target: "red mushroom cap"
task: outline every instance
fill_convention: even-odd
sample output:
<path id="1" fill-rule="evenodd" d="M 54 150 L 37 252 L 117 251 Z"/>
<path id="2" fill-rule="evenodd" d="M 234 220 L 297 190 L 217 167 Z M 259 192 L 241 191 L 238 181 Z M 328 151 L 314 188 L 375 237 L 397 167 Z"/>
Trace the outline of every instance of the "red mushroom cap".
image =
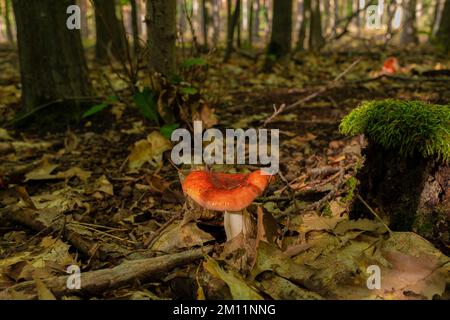
<path id="1" fill-rule="evenodd" d="M 396 73 L 399 69 L 399 64 L 397 58 L 393 57 L 390 57 L 384 61 L 382 71 L 388 74 L 392 74 Z"/>
<path id="2" fill-rule="evenodd" d="M 204 171 L 192 171 L 185 179 L 182 186 L 185 193 L 205 209 L 219 211 L 240 211 L 250 205 L 257 196 L 261 195 L 267 186 L 271 176 L 263 174 L 261 169 L 250 174 L 237 174 L 215 173 Z"/>

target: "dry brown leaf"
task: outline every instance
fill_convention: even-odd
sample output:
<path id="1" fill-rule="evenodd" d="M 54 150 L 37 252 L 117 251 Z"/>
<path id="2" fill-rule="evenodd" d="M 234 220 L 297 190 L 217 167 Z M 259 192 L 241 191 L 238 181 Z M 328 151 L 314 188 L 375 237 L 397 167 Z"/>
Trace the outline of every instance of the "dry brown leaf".
<path id="1" fill-rule="evenodd" d="M 155 131 L 148 135 L 147 140 L 141 140 L 136 142 L 129 156 L 128 161 L 128 165 L 131 170 L 140 168 L 147 162 L 156 167 L 162 164 L 162 156 L 164 152 L 172 148 L 170 141 L 164 138 L 159 132 Z"/>
<path id="2" fill-rule="evenodd" d="M 225 282 L 228 286 L 231 292 L 233 299 L 238 300 L 263 300 L 262 296 L 258 293 L 252 288 L 236 273 L 232 271 L 226 271 L 220 267 L 217 261 L 209 257 L 206 257 L 206 261 L 203 263 L 203 267 L 210 273 L 215 277 L 220 279 Z"/>
<path id="3" fill-rule="evenodd" d="M 35 283 L 38 297 L 39 300 L 56 300 L 56 298 L 53 294 L 47 287 L 41 279 L 37 278 L 34 279 Z"/>
<path id="4" fill-rule="evenodd" d="M 317 231 L 324 230 L 333 230 L 338 223 L 344 219 L 340 217 L 326 217 L 320 216 L 316 214 L 307 214 L 302 217 L 302 223 L 297 230 L 302 233 L 306 233 L 313 230 Z"/>
<path id="5" fill-rule="evenodd" d="M 59 165 L 50 163 L 49 159 L 45 157 L 42 161 L 36 168 L 29 172 L 25 175 L 25 181 L 34 180 L 45 180 L 50 179 L 55 176 L 50 175 Z"/>
<path id="6" fill-rule="evenodd" d="M 188 248 L 193 247 L 198 245 L 202 245 L 207 242 L 214 240 L 214 239 L 210 234 L 203 231 L 197 227 L 197 224 L 192 222 L 185 224 L 180 222 L 170 225 L 154 244 L 151 249 L 160 251 L 169 252 L 182 248 Z"/>

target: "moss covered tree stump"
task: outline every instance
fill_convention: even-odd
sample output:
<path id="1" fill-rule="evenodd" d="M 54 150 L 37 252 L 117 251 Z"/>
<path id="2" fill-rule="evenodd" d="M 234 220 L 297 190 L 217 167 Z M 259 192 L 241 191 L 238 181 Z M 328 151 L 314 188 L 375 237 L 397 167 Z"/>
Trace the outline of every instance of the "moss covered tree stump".
<path id="1" fill-rule="evenodd" d="M 365 163 L 357 175 L 359 182 L 357 193 L 367 204 L 355 198 L 350 214 L 350 218 L 374 217 L 369 207 L 383 218 L 387 220 L 391 229 L 401 231 L 414 231 L 427 238 L 444 251 L 449 252 L 450 203 L 450 169 L 448 164 L 450 157 L 450 105 L 435 105 L 414 101 L 389 100 L 366 102 L 354 110 L 342 120 L 340 127 L 341 132 L 348 135 L 364 134 L 368 142 L 364 151 Z"/>

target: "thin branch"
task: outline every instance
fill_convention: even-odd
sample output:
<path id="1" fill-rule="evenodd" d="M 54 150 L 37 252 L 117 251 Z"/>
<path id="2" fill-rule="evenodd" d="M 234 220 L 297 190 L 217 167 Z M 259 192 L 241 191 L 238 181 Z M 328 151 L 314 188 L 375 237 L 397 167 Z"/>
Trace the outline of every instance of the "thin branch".
<path id="1" fill-rule="evenodd" d="M 91 295 L 100 294 L 106 290 L 131 284 L 135 281 L 141 281 L 149 279 L 156 279 L 164 275 L 173 268 L 182 266 L 202 258 L 212 250 L 213 246 L 209 246 L 178 253 L 164 255 L 158 257 L 126 261 L 112 268 L 86 272 L 81 273 L 81 290 L 68 289 L 67 283 L 70 276 L 62 276 L 50 278 L 42 280 L 47 288 L 57 297 L 59 298 L 65 295 L 76 294 L 87 294 Z M 35 281 L 25 281 L 4 290 L 0 292 L 0 300 L 7 300 L 12 299 L 18 292 L 22 293 L 21 297 L 28 299 L 36 299 L 38 295 Z"/>
<path id="2" fill-rule="evenodd" d="M 356 66 L 361 60 L 361 58 L 358 58 L 348 67 L 336 77 L 332 81 L 326 85 L 320 88 L 316 91 L 304 98 L 303 98 L 292 104 L 287 106 L 285 104 L 281 105 L 278 109 L 274 106 L 274 110 L 273 114 L 266 119 L 262 125 L 264 127 L 271 122 L 280 114 L 285 111 L 290 110 L 304 103 L 313 99 L 323 93 L 339 85 L 340 80 Z"/>

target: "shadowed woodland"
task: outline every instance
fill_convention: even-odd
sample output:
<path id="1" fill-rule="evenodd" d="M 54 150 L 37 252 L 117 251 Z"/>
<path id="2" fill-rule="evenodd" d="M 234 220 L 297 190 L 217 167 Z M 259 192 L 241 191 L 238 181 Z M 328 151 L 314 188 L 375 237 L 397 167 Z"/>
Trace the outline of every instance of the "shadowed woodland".
<path id="1" fill-rule="evenodd" d="M 450 299 L 450 0 L 57 0 L 0 0 L 0 299 L 51 300 L 58 299 L 268 299 Z M 252 164 L 256 151 L 245 137 L 244 163 L 197 162 L 180 164 L 172 157 L 178 132 L 190 133 L 189 146 L 198 123 L 204 131 L 224 134 L 200 141 L 200 149 L 214 148 L 214 156 L 222 155 L 227 129 L 279 132 L 278 171 L 265 176 L 260 169 L 269 166 L 260 159 Z M 278 146 L 270 138 L 268 150 Z"/>

